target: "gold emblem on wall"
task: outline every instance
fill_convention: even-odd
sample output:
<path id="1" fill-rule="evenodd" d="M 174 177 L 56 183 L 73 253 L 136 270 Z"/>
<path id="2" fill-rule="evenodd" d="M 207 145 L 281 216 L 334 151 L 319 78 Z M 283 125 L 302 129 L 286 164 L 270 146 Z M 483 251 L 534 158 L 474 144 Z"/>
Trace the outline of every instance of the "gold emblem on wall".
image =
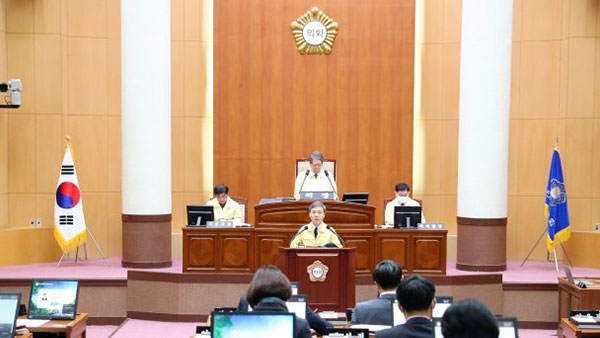
<path id="1" fill-rule="evenodd" d="M 291 28 L 300 54 L 330 54 L 332 50 L 334 42 L 338 29 L 338 23 L 334 21 L 316 7 L 313 7 L 305 14 L 291 23 Z"/>
<path id="2" fill-rule="evenodd" d="M 326 278 L 329 268 L 321 262 L 318 260 L 312 264 L 307 267 L 307 271 L 309 275 L 310 280 L 313 282 L 323 282 L 327 279 Z"/>

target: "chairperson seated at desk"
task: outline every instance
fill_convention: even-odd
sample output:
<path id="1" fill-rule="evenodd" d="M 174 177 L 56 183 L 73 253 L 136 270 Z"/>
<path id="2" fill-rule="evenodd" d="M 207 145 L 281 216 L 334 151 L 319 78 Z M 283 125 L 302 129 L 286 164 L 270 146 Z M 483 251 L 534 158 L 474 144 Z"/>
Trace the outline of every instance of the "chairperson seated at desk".
<path id="1" fill-rule="evenodd" d="M 305 247 L 320 247 L 322 246 L 343 248 L 343 245 L 341 239 L 337 234 L 334 229 L 323 222 L 324 216 L 325 218 L 326 206 L 320 201 L 314 201 L 309 207 L 309 215 L 312 223 L 307 224 L 300 228 L 290 243 L 290 248 Z"/>
<path id="2" fill-rule="evenodd" d="M 295 181 L 294 198 L 299 201 L 300 197 L 300 192 L 329 192 L 333 193 L 333 199 L 338 199 L 336 192 L 337 192 L 337 186 L 334 177 L 325 170 L 323 168 L 324 155 L 319 151 L 315 151 L 309 155 L 309 163 L 310 169 L 304 172 L 299 172 Z"/>
<path id="3" fill-rule="evenodd" d="M 223 184 L 218 184 L 220 185 L 215 186 L 213 191 L 214 193 L 214 198 L 208 201 L 206 205 L 213 206 L 214 212 L 214 217 L 215 221 L 222 220 L 231 221 L 235 224 L 241 223 L 242 215 L 239 204 L 228 196 L 229 191 L 228 186 Z"/>
<path id="4" fill-rule="evenodd" d="M 396 197 L 385 206 L 385 225 L 394 225 L 394 214 L 396 206 L 420 206 L 419 202 L 409 197 L 410 190 L 410 186 L 405 183 L 400 183 L 395 186 L 395 193 Z M 421 212 L 421 223 L 426 223 L 426 221 L 423 212 Z"/>

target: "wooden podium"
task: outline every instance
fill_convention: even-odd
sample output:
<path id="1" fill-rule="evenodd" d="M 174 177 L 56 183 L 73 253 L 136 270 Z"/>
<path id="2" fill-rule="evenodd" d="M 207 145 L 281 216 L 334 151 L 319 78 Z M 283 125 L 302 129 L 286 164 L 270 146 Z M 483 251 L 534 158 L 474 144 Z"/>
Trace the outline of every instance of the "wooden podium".
<path id="1" fill-rule="evenodd" d="M 355 307 L 355 271 L 356 267 L 355 248 L 279 248 L 279 268 L 286 274 L 290 281 L 299 282 L 299 293 L 309 295 L 309 305 L 315 309 L 328 311 L 345 312 L 347 308 Z"/>

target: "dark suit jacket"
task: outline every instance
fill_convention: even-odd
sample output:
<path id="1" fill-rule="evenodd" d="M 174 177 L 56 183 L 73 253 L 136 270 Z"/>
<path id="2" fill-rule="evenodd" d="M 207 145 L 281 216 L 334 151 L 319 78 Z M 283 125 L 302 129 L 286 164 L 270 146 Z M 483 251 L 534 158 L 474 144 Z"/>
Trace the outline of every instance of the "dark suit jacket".
<path id="1" fill-rule="evenodd" d="M 406 323 L 401 325 L 395 326 L 389 329 L 382 330 L 376 333 L 375 338 L 395 338 L 399 337 L 414 338 L 429 338 L 433 337 L 433 325 L 431 320 L 423 317 L 417 317 L 409 319 Z"/>
<path id="2" fill-rule="evenodd" d="M 253 308 L 253 312 L 257 313 L 262 312 L 288 312 L 287 306 L 284 301 L 276 301 L 272 302 L 262 302 L 258 304 Z M 310 328 L 308 322 L 304 319 L 295 316 L 295 323 L 294 338 L 311 338 Z"/>
<path id="3" fill-rule="evenodd" d="M 359 303 L 354 307 L 351 324 L 387 325 L 393 326 L 393 315 L 392 308 L 395 298 L 395 294 L 385 294 L 379 298 Z"/>
<path id="4" fill-rule="evenodd" d="M 314 313 L 312 309 L 307 305 L 307 310 L 306 319 L 310 327 L 314 330 L 320 335 L 326 334 L 326 328 L 333 327 L 333 325 L 328 321 L 322 318 L 318 315 Z M 240 298 L 237 309 L 237 312 L 248 312 L 248 302 L 245 295 Z"/>

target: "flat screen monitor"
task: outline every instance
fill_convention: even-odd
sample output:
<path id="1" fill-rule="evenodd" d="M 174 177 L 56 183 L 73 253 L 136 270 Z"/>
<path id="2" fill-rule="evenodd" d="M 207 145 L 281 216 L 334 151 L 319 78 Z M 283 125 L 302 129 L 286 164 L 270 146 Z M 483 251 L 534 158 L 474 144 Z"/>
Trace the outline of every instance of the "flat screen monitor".
<path id="1" fill-rule="evenodd" d="M 446 310 L 453 304 L 453 297 L 451 296 L 436 296 L 436 304 L 432 312 L 432 317 L 435 318 L 441 318 Z"/>
<path id="2" fill-rule="evenodd" d="M 367 204 L 368 200 L 369 194 L 368 192 L 347 192 L 343 194 L 342 201 L 357 203 L 363 204 Z"/>
<path id="3" fill-rule="evenodd" d="M 32 280 L 29 302 L 29 308 L 28 319 L 74 319 L 76 315 L 79 285 L 79 280 Z"/>
<path id="4" fill-rule="evenodd" d="M 299 282 L 291 282 L 292 291 L 292 295 L 297 295 L 299 292 Z"/>
<path id="5" fill-rule="evenodd" d="M 286 304 L 288 311 L 294 313 L 298 318 L 306 319 L 307 306 L 308 300 L 308 295 L 294 295 L 287 300 Z"/>
<path id="6" fill-rule="evenodd" d="M 417 223 L 421 223 L 421 214 L 422 210 L 420 206 L 396 206 L 394 212 L 394 225 L 396 228 L 403 227 L 417 227 Z"/>
<path id="7" fill-rule="evenodd" d="M 518 338 L 518 334 L 516 318 L 512 318 L 498 317 L 497 322 L 499 330 L 499 338 Z M 433 318 L 434 334 L 434 338 L 444 338 L 442 333 L 441 318 Z"/>
<path id="8" fill-rule="evenodd" d="M 393 322 L 393 326 L 401 325 L 402 324 L 406 323 L 406 319 L 404 315 L 398 306 L 399 304 L 397 300 L 396 300 L 392 303 Z"/>
<path id="9" fill-rule="evenodd" d="M 295 321 L 295 317 L 293 313 L 271 313 L 259 312 L 237 313 L 221 313 L 213 312 L 212 315 L 211 327 L 212 337 L 262 338 L 271 338 L 275 337 L 282 338 L 294 338 Z"/>
<path id="10" fill-rule="evenodd" d="M 21 293 L 0 293 L 0 338 L 13 338 L 15 334 L 16 320 L 18 314 L 21 296 Z"/>
<path id="11" fill-rule="evenodd" d="M 214 210 L 213 206 L 205 205 L 187 205 L 187 220 L 189 226 L 206 226 L 208 221 L 214 221 Z"/>

